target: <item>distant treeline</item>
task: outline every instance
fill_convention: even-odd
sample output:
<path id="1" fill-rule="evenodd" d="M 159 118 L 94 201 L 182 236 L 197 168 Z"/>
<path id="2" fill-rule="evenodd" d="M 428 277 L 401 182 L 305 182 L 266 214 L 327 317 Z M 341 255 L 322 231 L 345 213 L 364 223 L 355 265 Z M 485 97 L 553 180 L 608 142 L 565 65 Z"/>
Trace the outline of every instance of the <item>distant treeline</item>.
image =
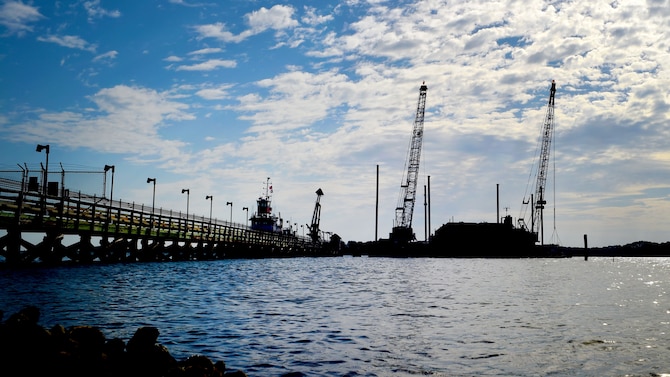
<path id="1" fill-rule="evenodd" d="M 658 243 L 646 241 L 639 241 L 628 244 L 591 248 L 587 250 L 583 248 L 570 248 L 572 255 L 581 256 L 587 253 L 588 256 L 611 256 L 634 257 L 666 257 L 670 256 L 670 242 Z"/>

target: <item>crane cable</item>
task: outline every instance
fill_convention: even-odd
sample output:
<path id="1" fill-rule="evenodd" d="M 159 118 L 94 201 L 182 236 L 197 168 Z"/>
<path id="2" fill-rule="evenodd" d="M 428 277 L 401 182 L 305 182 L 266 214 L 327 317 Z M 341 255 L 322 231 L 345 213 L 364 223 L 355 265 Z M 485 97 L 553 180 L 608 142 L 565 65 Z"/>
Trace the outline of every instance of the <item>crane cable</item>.
<path id="1" fill-rule="evenodd" d="M 556 224 L 556 162 L 555 149 L 556 140 L 554 139 L 555 135 L 555 123 L 552 129 L 552 138 L 554 141 L 552 147 L 554 150 L 552 154 L 553 162 L 552 160 L 553 166 L 552 172 L 553 174 L 553 180 L 552 184 L 553 188 L 553 231 L 550 241 L 558 245 L 562 244 L 561 243 L 560 238 L 557 231 Z"/>
<path id="2" fill-rule="evenodd" d="M 535 148 L 534 157 L 531 163 L 531 168 L 529 172 L 526 188 L 524 194 L 519 216 L 518 218 L 524 220 L 528 211 L 528 209 L 532 207 L 533 203 L 530 203 L 529 193 L 529 189 L 532 190 L 531 193 L 535 191 L 534 183 L 536 182 L 537 178 L 538 171 L 537 166 L 537 161 L 539 161 L 540 147 L 542 143 L 543 131 L 542 126 L 540 129 L 540 133 L 537 139 L 536 150 Z M 531 218 L 533 215 L 533 210 L 531 209 Z M 530 229 L 531 231 L 534 229 Z"/>

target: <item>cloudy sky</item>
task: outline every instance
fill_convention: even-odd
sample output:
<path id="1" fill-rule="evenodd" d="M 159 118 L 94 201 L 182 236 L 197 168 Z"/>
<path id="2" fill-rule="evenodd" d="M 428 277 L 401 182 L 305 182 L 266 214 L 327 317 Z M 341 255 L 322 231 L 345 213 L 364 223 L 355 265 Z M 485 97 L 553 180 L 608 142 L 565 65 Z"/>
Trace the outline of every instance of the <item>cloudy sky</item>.
<path id="1" fill-rule="evenodd" d="M 273 186 L 273 207 L 288 223 L 310 223 L 318 188 L 323 189 L 321 229 L 339 234 L 346 242 L 374 240 L 377 170 L 379 166 L 378 236 L 386 238 L 393 226 L 421 83 L 428 85 L 421 170 L 412 227 L 420 241 L 425 237 L 424 186 L 430 185 L 432 231 L 448 221 L 496 222 L 496 187 L 499 186 L 500 214 L 530 220 L 521 203 L 529 196 L 551 81 L 556 80 L 555 119 L 545 215 L 545 241 L 581 247 L 586 233 L 591 247 L 642 241 L 670 241 L 670 94 L 670 4 L 665 0 L 564 1 L 328 0 L 267 1 L 263 0 L 31 1 L 0 1 L 0 170 L 17 170 L 17 163 L 36 171 L 46 156 L 35 151 L 36 144 L 50 144 L 50 171 L 101 171 L 104 164 L 115 165 L 114 199 L 151 204 L 152 188 L 145 179 L 156 177 L 156 206 L 185 211 L 187 199 L 180 190 L 190 188 L 190 211 L 208 216 L 212 194 L 213 217 L 246 222 L 243 206 L 253 208 L 269 176 Z M 109 190 L 97 172 L 77 181 L 83 190 L 103 195 Z"/>

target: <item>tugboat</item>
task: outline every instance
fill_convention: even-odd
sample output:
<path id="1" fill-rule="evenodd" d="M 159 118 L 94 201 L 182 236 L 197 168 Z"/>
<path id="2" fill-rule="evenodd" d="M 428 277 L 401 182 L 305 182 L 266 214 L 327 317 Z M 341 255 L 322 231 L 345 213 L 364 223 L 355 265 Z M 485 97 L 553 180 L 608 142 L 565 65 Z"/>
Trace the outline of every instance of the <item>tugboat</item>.
<path id="1" fill-rule="evenodd" d="M 282 230 L 283 220 L 276 216 L 272 213 L 271 200 L 272 187 L 270 183 L 270 178 L 268 177 L 266 181 L 264 194 L 257 199 L 257 209 L 250 219 L 251 223 L 251 228 L 254 230 L 258 230 L 268 232 L 275 232 L 280 233 Z"/>

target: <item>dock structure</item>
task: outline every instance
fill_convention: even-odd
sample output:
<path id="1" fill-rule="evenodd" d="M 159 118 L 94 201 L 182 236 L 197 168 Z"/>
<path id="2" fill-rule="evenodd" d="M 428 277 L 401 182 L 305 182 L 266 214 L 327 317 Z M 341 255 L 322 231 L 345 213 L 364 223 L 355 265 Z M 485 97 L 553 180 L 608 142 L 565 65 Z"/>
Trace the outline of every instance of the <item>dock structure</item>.
<path id="1" fill-rule="evenodd" d="M 145 262 L 156 261 L 212 260 L 234 258 L 292 257 L 334 255 L 322 243 L 315 243 L 308 237 L 298 235 L 293 232 L 270 232 L 255 230 L 245 225 L 170 210 L 158 209 L 149 206 L 78 193 L 73 194 L 65 190 L 50 193 L 29 190 L 23 183 L 4 180 L 0 184 L 0 229 L 6 232 L 0 239 L 0 261 L 9 266 L 29 265 L 38 263 L 55 265 L 60 264 Z M 69 245 L 65 245 L 64 238 L 77 240 Z"/>

